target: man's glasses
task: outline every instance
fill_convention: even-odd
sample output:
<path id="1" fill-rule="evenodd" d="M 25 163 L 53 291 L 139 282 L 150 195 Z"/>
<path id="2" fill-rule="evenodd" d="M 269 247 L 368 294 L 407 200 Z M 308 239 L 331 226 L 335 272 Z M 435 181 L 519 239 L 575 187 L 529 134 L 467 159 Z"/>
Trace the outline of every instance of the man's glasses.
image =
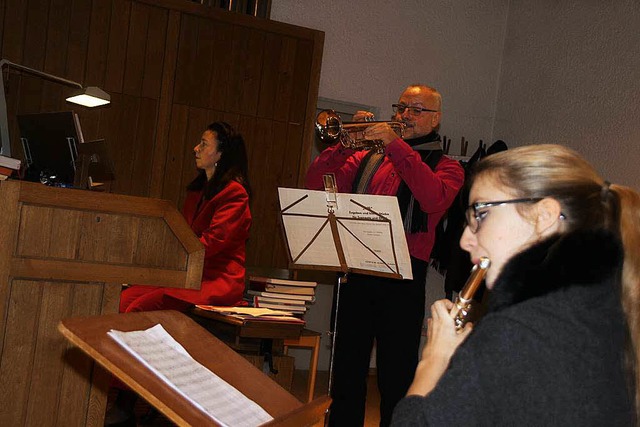
<path id="1" fill-rule="evenodd" d="M 423 112 L 439 112 L 436 110 L 428 109 L 420 107 L 410 106 L 403 104 L 392 104 L 393 109 L 395 114 L 403 114 L 407 110 L 409 111 L 410 115 L 415 116 L 419 116 Z"/>
<path id="2" fill-rule="evenodd" d="M 479 229 L 482 222 L 489 213 L 488 209 L 492 207 L 501 206 L 509 204 L 528 203 L 536 203 L 542 200 L 544 198 L 521 198 L 511 200 L 487 202 L 478 202 L 468 206 L 465 212 L 466 222 L 471 232 L 475 234 Z"/>

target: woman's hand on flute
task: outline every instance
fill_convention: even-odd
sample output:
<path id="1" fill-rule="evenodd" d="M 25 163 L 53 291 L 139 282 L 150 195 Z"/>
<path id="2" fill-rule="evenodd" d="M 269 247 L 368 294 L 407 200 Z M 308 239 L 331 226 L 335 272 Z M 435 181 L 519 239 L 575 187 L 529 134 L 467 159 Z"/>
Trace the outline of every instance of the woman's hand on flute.
<path id="1" fill-rule="evenodd" d="M 450 300 L 444 299 L 435 302 L 431 307 L 431 317 L 428 321 L 427 340 L 423 350 L 421 359 L 416 370 L 414 380 L 406 395 L 427 395 L 435 386 L 446 370 L 453 355 L 461 343 L 468 337 L 472 329 L 472 323 L 467 323 L 463 329 L 457 331 L 454 322 L 455 314 L 451 313 L 454 305 Z"/>

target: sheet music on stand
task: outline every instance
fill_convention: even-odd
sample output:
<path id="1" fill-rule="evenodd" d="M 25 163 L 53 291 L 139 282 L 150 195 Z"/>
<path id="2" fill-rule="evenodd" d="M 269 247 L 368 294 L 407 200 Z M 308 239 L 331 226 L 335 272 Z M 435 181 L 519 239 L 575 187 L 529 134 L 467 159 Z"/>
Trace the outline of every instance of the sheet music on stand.
<path id="1" fill-rule="evenodd" d="M 396 196 L 338 193 L 289 188 L 279 188 L 281 219 L 290 257 L 290 267 L 360 273 L 402 279 L 412 279 L 411 261 Z"/>
<path id="2" fill-rule="evenodd" d="M 155 374 L 199 409 L 208 415 L 216 422 L 224 426 L 237 427 L 235 426 L 253 427 L 263 424 L 274 419 L 258 405 L 222 379 L 192 358 L 189 353 L 159 324 L 146 330 L 127 332 L 111 330 L 108 334 Z"/>

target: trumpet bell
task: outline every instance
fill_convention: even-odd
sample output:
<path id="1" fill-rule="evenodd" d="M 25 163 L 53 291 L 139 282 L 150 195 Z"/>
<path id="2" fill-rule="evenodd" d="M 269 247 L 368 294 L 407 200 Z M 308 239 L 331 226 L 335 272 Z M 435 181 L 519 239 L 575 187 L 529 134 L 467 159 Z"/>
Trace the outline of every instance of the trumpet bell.
<path id="1" fill-rule="evenodd" d="M 328 109 L 320 112 L 317 116 L 315 126 L 317 134 L 321 141 L 327 143 L 332 143 L 339 139 L 343 129 L 341 117 L 334 110 Z"/>

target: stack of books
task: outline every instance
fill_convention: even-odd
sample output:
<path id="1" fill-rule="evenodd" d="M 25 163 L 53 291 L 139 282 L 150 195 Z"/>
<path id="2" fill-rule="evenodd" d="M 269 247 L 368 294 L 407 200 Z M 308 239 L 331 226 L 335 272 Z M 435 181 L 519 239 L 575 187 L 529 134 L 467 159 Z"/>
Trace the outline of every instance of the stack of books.
<path id="1" fill-rule="evenodd" d="M 286 311 L 297 315 L 301 315 L 305 314 L 309 306 L 315 302 L 315 290 L 317 282 L 270 278 L 257 276 L 250 276 L 246 294 L 248 302 L 254 307 L 265 308 Z"/>
<path id="2" fill-rule="evenodd" d="M 11 176 L 14 172 L 18 172 L 20 168 L 21 164 L 21 160 L 1 155 L 0 156 L 0 181 L 5 180 Z"/>

